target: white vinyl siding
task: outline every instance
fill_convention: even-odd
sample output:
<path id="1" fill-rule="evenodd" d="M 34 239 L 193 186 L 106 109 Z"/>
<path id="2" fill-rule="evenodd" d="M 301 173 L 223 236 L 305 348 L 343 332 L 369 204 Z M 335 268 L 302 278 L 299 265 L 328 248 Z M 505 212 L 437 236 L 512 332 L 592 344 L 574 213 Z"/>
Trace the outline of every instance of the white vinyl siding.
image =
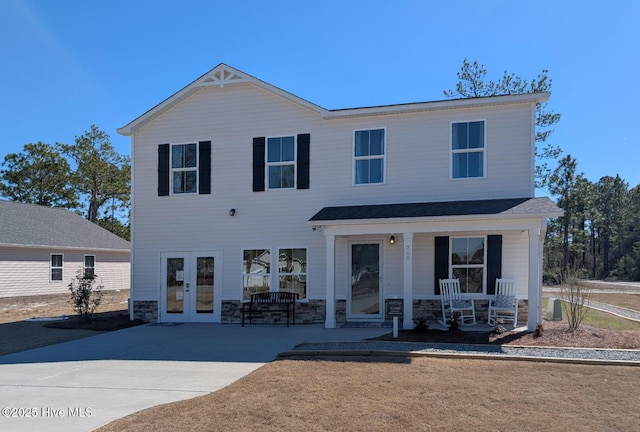
<path id="1" fill-rule="evenodd" d="M 133 239 L 134 245 L 133 300 L 157 300 L 159 281 L 159 250 L 206 250 L 212 247 L 225 250 L 222 279 L 223 299 L 239 301 L 243 296 L 239 267 L 242 260 L 242 250 L 248 245 L 269 245 L 274 252 L 277 246 L 284 244 L 307 246 L 309 262 L 324 263 L 326 256 L 324 234 L 312 231 L 306 223 L 321 207 L 389 203 L 533 197 L 532 104 L 524 104 L 419 112 L 396 115 L 324 119 L 309 110 L 247 83 L 230 85 L 203 87 L 136 131 L 133 144 Z M 310 190 L 296 191 L 295 200 L 287 193 L 253 193 L 252 188 L 252 137 L 281 137 L 284 130 L 311 133 Z M 184 194 L 179 205 L 157 196 L 157 144 L 167 142 L 193 142 L 199 139 L 212 141 L 211 184 L 225 186 L 213 189 L 210 199 L 202 200 L 196 195 Z M 451 123 L 482 117 L 492 127 L 485 130 L 491 152 L 486 154 L 485 177 L 482 181 L 450 181 Z M 380 129 L 382 123 L 385 131 L 384 187 L 354 187 L 354 131 Z M 326 295 L 325 265 L 314 265 L 307 269 L 307 299 L 324 299 Z M 433 272 L 414 253 L 414 279 L 425 296 L 433 292 L 433 277 L 423 281 L 417 275 Z M 336 265 L 336 298 L 340 298 L 344 278 L 342 265 Z M 336 260 L 341 259 L 340 239 L 336 238 Z M 433 253 L 416 240 L 413 245 L 429 254 Z M 237 209 L 236 217 L 228 216 L 229 208 Z M 397 293 L 401 288 L 389 287 Z"/>
<path id="2" fill-rule="evenodd" d="M 64 250 L 63 273 L 63 281 L 50 282 L 51 264 L 51 249 L 42 248 L 0 247 L 0 297 L 29 296 L 52 294 L 69 294 L 68 285 L 83 268 L 85 252 L 70 250 Z M 100 273 L 99 278 L 105 290 L 128 290 L 130 286 L 130 273 L 129 252 L 119 252 L 95 251 L 96 260 L 99 264 Z M 68 313 L 72 313 L 71 306 Z M 127 309 L 125 304 L 122 309 Z"/>

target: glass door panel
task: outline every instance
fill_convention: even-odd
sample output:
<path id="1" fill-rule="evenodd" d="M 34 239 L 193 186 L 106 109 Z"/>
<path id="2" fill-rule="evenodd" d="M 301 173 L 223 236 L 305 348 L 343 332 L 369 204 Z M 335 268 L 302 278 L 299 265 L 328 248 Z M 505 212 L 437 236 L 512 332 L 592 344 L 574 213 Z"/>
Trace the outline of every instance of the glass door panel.
<path id="1" fill-rule="evenodd" d="M 185 276 L 185 258 L 172 258 L 166 258 L 166 313 L 171 314 L 183 314 L 185 310 L 185 294 L 184 290 Z"/>
<path id="2" fill-rule="evenodd" d="M 197 257 L 197 274 L 196 297 L 195 302 L 196 306 L 195 310 L 197 314 L 212 314 L 214 311 L 214 257 Z"/>
<path id="3" fill-rule="evenodd" d="M 380 244 L 351 244 L 351 283 L 349 316 L 355 318 L 381 318 L 380 260 Z"/>

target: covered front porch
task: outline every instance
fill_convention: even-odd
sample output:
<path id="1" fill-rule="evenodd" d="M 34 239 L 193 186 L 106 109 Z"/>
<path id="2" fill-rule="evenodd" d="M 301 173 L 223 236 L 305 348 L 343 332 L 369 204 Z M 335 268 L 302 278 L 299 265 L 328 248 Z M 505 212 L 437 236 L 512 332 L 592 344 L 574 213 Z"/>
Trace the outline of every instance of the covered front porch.
<path id="1" fill-rule="evenodd" d="M 486 306 L 493 295 L 496 278 L 507 277 L 518 280 L 519 317 L 525 318 L 527 328 L 533 330 L 541 320 L 542 282 L 542 256 L 547 218 L 560 215 L 561 211 L 547 198 L 443 202 L 439 203 L 367 205 L 361 206 L 326 207 L 310 219 L 309 224 L 324 235 L 326 247 L 326 328 L 335 328 L 346 322 L 385 322 L 398 315 L 403 329 L 412 329 L 417 320 L 437 321 L 441 314 L 438 280 L 451 277 L 459 278 L 465 297 L 474 299 L 479 323 L 486 323 Z"/>

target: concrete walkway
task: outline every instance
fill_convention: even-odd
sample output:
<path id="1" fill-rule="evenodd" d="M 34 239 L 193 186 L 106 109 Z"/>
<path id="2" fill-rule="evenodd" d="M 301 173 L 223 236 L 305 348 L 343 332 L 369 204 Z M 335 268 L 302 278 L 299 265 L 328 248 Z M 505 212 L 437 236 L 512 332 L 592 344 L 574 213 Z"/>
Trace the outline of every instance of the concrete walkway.
<path id="1" fill-rule="evenodd" d="M 0 357 L 0 431 L 89 431 L 134 412 L 154 406 L 207 394 L 226 386 L 275 358 L 278 353 L 293 349 L 299 343 L 354 341 L 386 334 L 390 329 L 325 329 L 320 325 L 300 325 L 287 328 L 282 325 L 255 325 L 242 328 L 238 325 L 200 324 L 146 325 Z"/>

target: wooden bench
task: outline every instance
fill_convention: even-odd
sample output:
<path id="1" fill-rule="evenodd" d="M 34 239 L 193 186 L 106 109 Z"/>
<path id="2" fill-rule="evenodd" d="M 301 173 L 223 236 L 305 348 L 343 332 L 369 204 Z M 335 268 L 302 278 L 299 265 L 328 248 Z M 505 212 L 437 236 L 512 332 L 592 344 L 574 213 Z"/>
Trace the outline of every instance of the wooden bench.
<path id="1" fill-rule="evenodd" d="M 276 304 L 285 306 L 287 315 L 287 327 L 289 327 L 289 322 L 290 314 L 293 314 L 293 323 L 295 326 L 295 302 L 298 298 L 298 294 L 289 292 L 264 292 L 262 293 L 252 294 L 250 302 L 243 303 L 242 312 L 242 325 L 244 328 L 245 320 L 245 312 L 248 307 L 248 315 L 249 323 L 252 323 L 253 306 L 261 304 Z"/>

